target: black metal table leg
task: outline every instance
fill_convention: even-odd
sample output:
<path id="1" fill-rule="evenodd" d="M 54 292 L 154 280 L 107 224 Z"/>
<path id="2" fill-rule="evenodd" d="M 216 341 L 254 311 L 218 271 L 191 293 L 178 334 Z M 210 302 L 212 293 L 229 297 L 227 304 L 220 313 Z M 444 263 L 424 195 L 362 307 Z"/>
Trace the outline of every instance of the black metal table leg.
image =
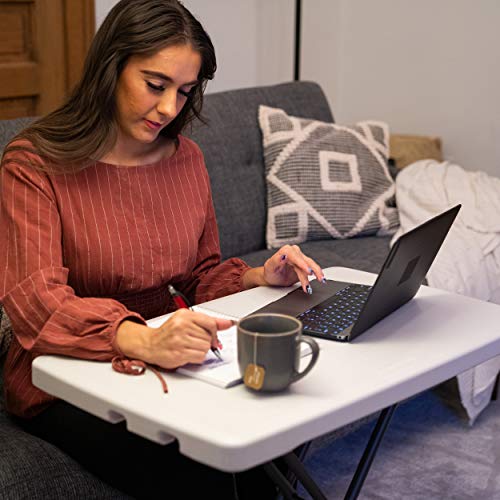
<path id="1" fill-rule="evenodd" d="M 286 500 L 303 500 L 298 494 L 295 489 L 288 480 L 279 469 L 273 462 L 269 462 L 262 465 L 265 471 L 271 479 L 278 487 Z"/>
<path id="2" fill-rule="evenodd" d="M 378 418 L 345 496 L 345 500 L 353 500 L 357 499 L 375 456 L 381 442 L 396 408 L 398 404 L 394 404 L 382 410 Z M 301 460 L 304 456 L 309 446 L 307 442 L 305 449 L 299 449 L 294 452 L 291 452 L 281 457 L 290 470 L 294 484 L 296 478 L 302 484 L 313 500 L 328 500 L 316 483 L 307 472 Z M 295 485 L 290 483 L 290 481 L 279 469 L 272 461 L 262 465 L 266 472 L 277 486 L 286 500 L 296 500 L 301 499 L 296 490 Z"/>
<path id="3" fill-rule="evenodd" d="M 327 498 L 316 483 L 308 473 L 301 461 L 294 452 L 290 452 L 282 457 L 285 463 L 310 495 L 313 500 L 327 500 Z"/>
<path id="4" fill-rule="evenodd" d="M 293 454 L 297 456 L 299 460 L 303 463 L 311 445 L 311 441 L 307 441 L 309 442 L 304 443 L 293 450 Z M 297 478 L 293 471 L 289 468 L 288 468 L 286 476 L 288 480 L 295 489 L 297 486 Z"/>
<path id="5" fill-rule="evenodd" d="M 358 496 L 368 473 L 378 448 L 398 404 L 394 404 L 381 411 L 368 443 L 362 456 L 355 473 L 352 479 L 347 492 L 345 496 L 345 500 L 355 500 Z"/>

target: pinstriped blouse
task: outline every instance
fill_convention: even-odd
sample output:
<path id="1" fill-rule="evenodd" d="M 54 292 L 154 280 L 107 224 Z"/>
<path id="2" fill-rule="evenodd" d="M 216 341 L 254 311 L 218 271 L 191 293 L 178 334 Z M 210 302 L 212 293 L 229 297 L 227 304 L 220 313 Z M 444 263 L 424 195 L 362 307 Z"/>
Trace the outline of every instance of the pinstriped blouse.
<path id="1" fill-rule="evenodd" d="M 4 367 L 5 402 L 9 412 L 22 417 L 30 417 L 41 411 L 55 399 L 31 384 L 31 362 L 39 354 L 57 354 L 87 359 L 108 361 L 119 353 L 114 343 L 117 327 L 125 318 L 140 321 L 174 310 L 167 288 L 172 283 L 195 304 L 241 290 L 241 276 L 249 268 L 242 260 L 233 259 L 220 263 L 219 239 L 208 176 L 202 153 L 194 142 L 180 135 L 178 148 L 173 156 L 152 164 L 135 167 L 124 167 L 98 162 L 75 174 L 46 174 L 14 162 L 1 165 L 1 189 L 0 226 L 5 237 L 0 239 L 0 299 L 12 323 L 14 336 Z"/>

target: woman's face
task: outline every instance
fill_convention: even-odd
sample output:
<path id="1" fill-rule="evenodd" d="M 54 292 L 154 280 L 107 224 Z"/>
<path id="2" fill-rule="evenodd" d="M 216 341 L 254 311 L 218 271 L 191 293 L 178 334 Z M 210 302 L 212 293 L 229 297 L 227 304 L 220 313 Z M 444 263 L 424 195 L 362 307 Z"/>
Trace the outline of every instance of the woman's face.
<path id="1" fill-rule="evenodd" d="M 189 45 L 178 45 L 165 48 L 151 56 L 131 56 L 119 78 L 116 89 L 117 119 L 119 131 L 119 139 L 125 144 L 135 147 L 141 144 L 151 144 L 158 136 L 159 132 L 177 116 L 186 102 L 190 91 L 198 84 L 197 78 L 201 64 L 201 56 Z"/>

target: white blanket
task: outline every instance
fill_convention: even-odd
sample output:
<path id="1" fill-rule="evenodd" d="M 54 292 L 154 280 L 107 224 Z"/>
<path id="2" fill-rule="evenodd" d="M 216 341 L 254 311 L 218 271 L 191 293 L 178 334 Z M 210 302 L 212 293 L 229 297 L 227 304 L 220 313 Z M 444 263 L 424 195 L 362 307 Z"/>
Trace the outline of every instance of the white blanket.
<path id="1" fill-rule="evenodd" d="M 423 160 L 414 163 L 400 172 L 396 180 L 396 197 L 401 226 L 393 240 L 422 222 L 459 203 L 463 205 L 427 276 L 430 286 L 500 304 L 500 179 L 481 172 L 467 171 L 457 165 L 446 162 L 440 163 L 434 160 Z M 458 376 L 458 384 L 462 403 L 468 414 L 471 425 L 490 400 L 496 378 L 500 368 L 500 355 Z"/>

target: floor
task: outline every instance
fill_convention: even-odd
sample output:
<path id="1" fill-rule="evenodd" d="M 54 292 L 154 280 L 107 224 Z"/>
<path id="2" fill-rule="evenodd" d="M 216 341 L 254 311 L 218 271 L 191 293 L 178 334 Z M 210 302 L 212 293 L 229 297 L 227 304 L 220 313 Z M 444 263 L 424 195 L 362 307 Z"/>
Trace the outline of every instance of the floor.
<path id="1" fill-rule="evenodd" d="M 471 428 L 463 414 L 450 406 L 434 391 L 429 390 L 402 404 L 397 408 L 359 497 L 360 500 L 402 499 L 409 500 L 480 500 L 500 499 L 500 401 L 493 401 L 478 418 Z M 306 462 L 307 467 L 329 499 L 343 498 L 374 424 L 369 423 L 346 436 L 312 451 Z M 302 491 L 303 498 L 309 498 L 306 492 Z"/>

